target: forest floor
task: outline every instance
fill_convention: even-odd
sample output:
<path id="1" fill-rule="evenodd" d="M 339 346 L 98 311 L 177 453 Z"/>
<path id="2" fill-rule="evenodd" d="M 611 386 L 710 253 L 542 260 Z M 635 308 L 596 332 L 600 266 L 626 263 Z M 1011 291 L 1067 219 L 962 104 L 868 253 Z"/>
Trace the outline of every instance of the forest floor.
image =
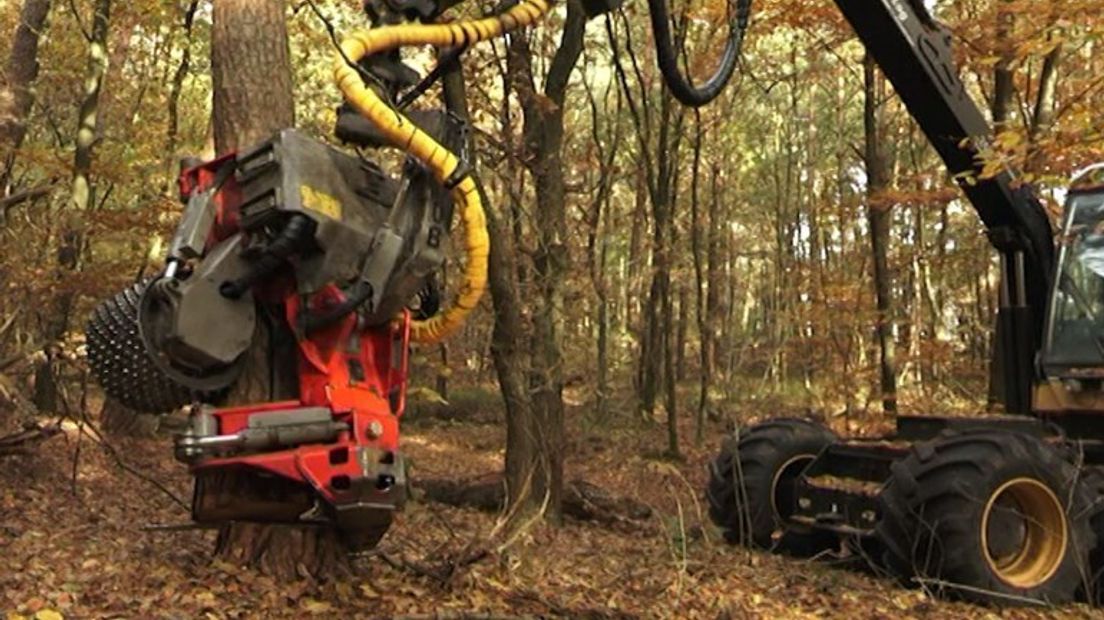
<path id="1" fill-rule="evenodd" d="M 10 618 L 289 618 L 311 617 L 428 618 L 564 617 L 573 618 L 1089 618 L 1096 613 L 1086 607 L 996 610 L 937 600 L 829 559 L 798 560 L 726 546 L 705 523 L 700 499 L 706 464 L 723 431 L 718 423 L 700 449 L 686 439 L 684 461 L 662 460 L 656 447 L 665 445 L 665 429 L 660 425 L 599 431 L 586 429 L 580 407 L 569 409 L 571 437 L 567 454 L 567 480 L 581 478 L 652 506 L 653 519 L 630 529 L 569 520 L 562 528 L 535 526 L 506 549 L 495 547 L 475 562 L 463 564 L 496 527 L 498 515 L 440 505 L 415 496 L 382 543 L 379 554 L 355 560 L 354 575 L 322 584 L 307 578 L 288 584 L 211 559 L 214 532 L 157 530 L 148 526 L 187 523 L 189 513 L 166 493 L 188 500 L 191 484 L 185 469 L 172 460 L 170 439 L 111 439 L 99 444 L 69 422 L 65 432 L 20 455 L 0 459 L 0 610 Z M 412 461 L 412 477 L 475 480 L 501 470 L 504 429 L 495 415 L 475 414 L 458 418 L 422 417 L 415 411 L 405 429 L 404 446 Z M 693 437 L 689 423 L 683 437 Z"/>

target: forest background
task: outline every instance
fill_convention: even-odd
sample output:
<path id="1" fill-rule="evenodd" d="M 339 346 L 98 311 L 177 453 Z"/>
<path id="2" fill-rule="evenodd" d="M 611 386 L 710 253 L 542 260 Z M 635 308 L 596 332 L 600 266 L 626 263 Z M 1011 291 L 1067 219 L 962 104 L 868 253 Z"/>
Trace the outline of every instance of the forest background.
<path id="1" fill-rule="evenodd" d="M 635 497 L 668 518 L 693 504 L 702 466 L 726 427 L 780 414 L 813 415 L 844 433 L 873 434 L 890 428 L 894 412 L 980 412 L 992 407 L 988 360 L 998 284 L 996 258 L 975 215 L 832 3 L 821 0 L 757 1 L 738 76 L 717 102 L 699 110 L 681 107 L 664 90 L 655 67 L 644 5 L 634 2 L 605 18 L 586 20 L 578 3 L 568 2 L 531 33 L 476 47 L 465 54 L 464 75 L 479 170 L 490 196 L 493 251 L 490 294 L 459 336 L 442 346 L 415 352 L 415 445 L 466 463 L 447 473 L 543 472 L 519 501 L 559 522 L 562 496 L 578 475 L 621 487 L 632 468 L 652 473 Z M 355 2 L 106 0 L 0 0 L 0 166 L 0 419 L 10 428 L 56 415 L 115 436 L 100 444 L 121 459 L 146 459 L 174 485 L 166 439 L 172 419 L 134 415 L 100 396 L 83 362 L 83 324 L 93 305 L 156 270 L 181 209 L 174 184 L 181 156 L 215 154 L 222 123 L 246 122 L 217 113 L 218 99 L 232 90 L 218 71 L 246 70 L 234 79 L 274 91 L 265 110 L 237 108 L 236 113 L 330 137 L 340 97 L 328 79 L 333 50 L 325 19 L 341 33 L 367 25 Z M 1104 157 L 1104 54 L 1100 53 L 1104 16 L 1099 0 L 955 0 L 935 3 L 934 13 L 949 26 L 964 81 L 997 128 L 985 169 L 1017 168 L 1057 216 L 1070 172 Z M 714 65 L 722 47 L 724 3 L 698 0 L 677 4 L 692 69 L 702 75 Z M 16 468 L 72 467 L 73 495 L 100 493 L 76 489 L 80 467 L 112 468 L 112 458 L 80 465 L 78 440 L 89 432 L 68 427 L 65 453 L 22 458 Z M 540 446 L 517 440 L 523 428 L 540 429 Z M 72 596 L 68 603 L 85 610 L 111 605 Z M 26 596 L 12 594 L 10 606 L 35 613 Z M 410 63 L 428 69 L 434 58 L 415 51 Z M 303 599 L 330 606 L 320 585 Z M 687 567 L 675 562 L 661 573 L 685 578 Z M 475 4 L 458 9 L 472 15 L 494 7 Z M 456 445 L 467 430 L 484 438 Z"/>

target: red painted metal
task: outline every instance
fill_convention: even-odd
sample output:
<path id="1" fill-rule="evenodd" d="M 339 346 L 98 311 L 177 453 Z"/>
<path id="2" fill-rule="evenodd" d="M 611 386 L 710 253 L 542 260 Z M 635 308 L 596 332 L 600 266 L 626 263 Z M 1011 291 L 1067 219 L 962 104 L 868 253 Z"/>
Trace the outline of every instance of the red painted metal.
<path id="1" fill-rule="evenodd" d="M 222 409 L 215 412 L 221 434 L 233 434 L 246 428 L 251 416 L 300 407 L 325 407 L 331 410 L 335 420 L 347 423 L 350 428 L 331 443 L 299 446 L 295 448 L 265 453 L 207 459 L 192 468 L 196 472 L 217 468 L 244 466 L 263 470 L 310 486 L 325 500 L 336 505 L 356 501 L 353 481 L 363 477 L 362 465 L 356 458 L 358 448 L 369 447 L 390 454 L 398 450 L 400 419 L 404 409 L 409 358 L 409 313 L 387 326 L 358 331 L 353 315 L 299 342 L 299 400 L 256 404 Z M 329 287 L 309 298 L 313 310 L 340 302 L 343 296 L 336 287 Z M 299 296 L 290 294 L 285 300 L 288 324 L 295 325 L 300 311 Z M 353 376 L 353 367 L 361 370 Z"/>
<path id="2" fill-rule="evenodd" d="M 230 175 L 213 198 L 217 211 L 209 246 L 238 232 L 240 220 L 239 206 L 241 201 L 241 193 L 234 176 Z M 210 189 L 219 170 L 225 165 L 234 165 L 237 155 L 235 151 L 183 171 L 178 178 L 178 183 L 181 200 L 185 203 L 195 192 Z"/>
<path id="3" fill-rule="evenodd" d="M 349 430 L 341 433 L 335 441 L 268 452 L 205 459 L 191 466 L 194 473 L 226 468 L 255 468 L 312 487 L 323 499 L 336 506 L 361 502 L 365 482 L 372 488 L 377 481 L 365 481 L 365 465 L 359 458 L 363 453 L 394 460 L 399 446 L 399 421 L 405 407 L 409 359 L 410 311 L 388 325 L 360 328 L 355 312 L 332 325 L 297 340 L 299 387 L 299 399 L 231 407 L 214 411 L 220 435 L 230 435 L 248 428 L 250 418 L 275 411 L 307 407 L 328 407 L 335 421 L 346 423 Z M 306 302 L 308 311 L 317 312 L 344 302 L 346 296 L 332 284 L 304 299 L 289 278 L 281 278 L 254 291 L 266 303 L 282 303 L 287 323 L 295 334 Z M 232 174 L 214 196 L 217 211 L 215 227 L 208 241 L 208 247 L 239 231 L 241 194 Z M 233 165 L 235 152 L 184 171 L 179 180 L 181 195 L 185 200 L 195 192 L 210 189 L 223 165 Z"/>

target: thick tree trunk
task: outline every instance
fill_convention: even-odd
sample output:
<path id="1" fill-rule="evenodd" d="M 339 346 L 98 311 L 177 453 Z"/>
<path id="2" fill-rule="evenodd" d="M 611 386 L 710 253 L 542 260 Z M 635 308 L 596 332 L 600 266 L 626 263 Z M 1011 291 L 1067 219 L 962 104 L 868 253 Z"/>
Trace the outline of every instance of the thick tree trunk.
<path id="1" fill-rule="evenodd" d="M 873 255 L 875 292 L 877 312 L 877 337 L 880 354 L 880 385 L 884 412 L 895 413 L 897 409 L 896 400 L 895 335 L 893 325 L 892 287 L 887 258 L 891 218 L 890 205 L 882 204 L 884 191 L 890 186 L 881 133 L 881 111 L 884 98 L 884 80 L 877 76 L 873 58 L 867 54 L 864 60 L 864 110 L 865 144 L 864 157 L 867 176 L 867 210 Z"/>
<path id="2" fill-rule="evenodd" d="M 107 397 L 103 405 L 100 414 L 100 426 L 105 433 L 118 437 L 137 437 L 150 438 L 155 436 L 159 427 L 160 415 L 140 413 L 127 408 L 113 398 Z"/>
<path id="3" fill-rule="evenodd" d="M 213 89 L 213 124 L 216 150 L 220 153 L 246 148 L 267 138 L 276 131 L 294 125 L 294 104 L 284 0 L 217 0 L 213 8 L 211 66 Z"/>
<path id="4" fill-rule="evenodd" d="M 221 153 L 246 148 L 294 124 L 294 105 L 283 0 L 219 0 L 214 3 L 212 37 L 213 121 L 216 149 Z M 229 561 L 254 567 L 279 579 L 295 579 L 304 570 L 316 577 L 344 572 L 347 558 L 344 547 L 332 528 L 251 523 L 231 523 L 220 530 L 214 554 Z M 263 314 L 269 319 L 260 324 L 243 373 L 228 399 L 232 405 L 295 398 L 298 388 L 295 376 L 296 351 L 292 334 L 282 325 L 282 312 L 276 307 Z"/>
<path id="5" fill-rule="evenodd" d="M 32 108 L 34 100 L 33 84 L 39 72 L 38 53 L 40 37 L 45 27 L 51 4 L 50 0 L 24 0 L 20 14 L 19 22 L 13 37 L 4 80 L 0 87 L 0 196 L 7 196 L 10 192 L 9 185 L 16 152 L 21 145 L 26 133 L 26 120 Z"/>
<path id="6" fill-rule="evenodd" d="M 333 528 L 295 525 L 277 525 L 260 523 L 234 522 L 220 528 L 214 552 L 217 557 L 241 565 L 257 569 L 278 579 L 298 579 L 304 571 L 315 579 L 346 574 L 348 570 L 348 558 L 344 545 Z M 248 352 L 244 368 L 228 399 L 229 404 L 241 404 L 293 399 L 298 396 L 294 336 L 279 322 L 283 320 L 282 308 L 274 307 L 262 312 L 253 344 Z M 218 479 L 225 489 L 232 489 L 241 482 L 231 474 Z M 274 485 L 271 491 L 272 498 L 282 491 L 280 485 Z M 249 484 L 258 484 L 262 479 L 250 476 Z M 219 492 L 211 487 L 208 492 Z"/>

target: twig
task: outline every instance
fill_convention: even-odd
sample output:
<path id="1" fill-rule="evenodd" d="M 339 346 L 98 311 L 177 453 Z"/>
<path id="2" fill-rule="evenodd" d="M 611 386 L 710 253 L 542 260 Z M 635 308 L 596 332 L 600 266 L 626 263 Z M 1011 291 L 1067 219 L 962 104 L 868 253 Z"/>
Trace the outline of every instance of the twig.
<path id="1" fill-rule="evenodd" d="M 61 433 L 60 423 L 44 426 L 32 423 L 19 432 L 5 436 L 0 438 L 0 456 L 14 454 L 20 451 L 29 444 L 42 441 Z"/>
<path id="2" fill-rule="evenodd" d="M 49 194 L 59 187 L 60 183 L 54 181 L 32 188 L 18 192 L 0 200 L 0 212 L 5 219 L 9 211 L 16 206 L 24 202 L 36 200 Z"/>
<path id="3" fill-rule="evenodd" d="M 92 35 L 86 26 L 77 6 L 75 0 L 69 0 L 69 7 L 76 22 L 77 22 L 78 28 L 85 40 L 90 42 L 92 38 Z"/>
<path id="4" fill-rule="evenodd" d="M 919 584 L 926 586 L 934 586 L 938 589 L 942 589 L 949 588 L 974 593 L 983 594 L 988 597 L 1001 598 L 1012 602 L 1042 607 L 1049 607 L 1048 603 L 1042 600 L 1013 594 L 1004 593 L 992 590 L 967 585 L 939 579 L 916 576 L 912 579 Z"/>
<path id="5" fill-rule="evenodd" d="M 394 569 L 407 571 L 419 576 L 432 579 L 439 582 L 444 582 L 445 580 L 441 575 L 424 566 L 401 558 L 396 560 L 384 552 L 380 551 L 374 554 Z"/>
<path id="6" fill-rule="evenodd" d="M 71 470 L 70 489 L 73 496 L 78 497 L 77 488 L 77 479 L 81 447 L 83 434 L 82 432 L 84 421 L 78 422 L 78 432 L 73 457 Z"/>
<path id="7" fill-rule="evenodd" d="M 0 327 L 0 337 L 3 337 L 10 329 L 19 315 L 21 310 L 18 307 L 4 322 Z M 8 366 L 0 362 L 0 370 L 2 370 Z M 22 359 L 23 355 L 22 354 L 16 359 Z"/>
<path id="8" fill-rule="evenodd" d="M 64 391 L 59 389 L 59 395 L 64 415 L 78 423 L 78 429 L 81 434 L 85 434 L 100 445 L 121 469 L 154 486 L 166 495 L 175 503 L 187 511 L 191 510 L 190 505 L 185 502 L 171 490 L 158 481 L 125 463 L 114 447 L 107 442 L 88 415 L 87 408 L 87 369 L 82 376 L 82 395 L 80 401 L 81 406 L 79 419 L 74 415 Z"/>

